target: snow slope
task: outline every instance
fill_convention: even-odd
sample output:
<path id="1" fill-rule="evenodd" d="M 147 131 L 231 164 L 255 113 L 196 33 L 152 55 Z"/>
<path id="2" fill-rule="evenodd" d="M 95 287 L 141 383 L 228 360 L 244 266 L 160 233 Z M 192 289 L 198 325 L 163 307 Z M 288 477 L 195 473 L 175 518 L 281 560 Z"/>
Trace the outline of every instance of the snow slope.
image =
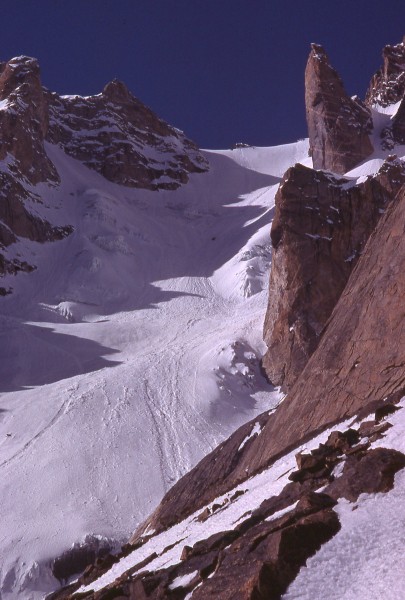
<path id="1" fill-rule="evenodd" d="M 38 266 L 36 272 L 5 277 L 4 287 L 12 286 L 14 294 L 0 299 L 0 449 L 2 516 L 0 523 L 1 564 L 0 597 L 4 600 L 19 598 L 37 600 L 59 585 L 48 568 L 52 559 L 90 533 L 124 542 L 139 522 L 151 512 L 167 489 L 199 460 L 240 425 L 278 402 L 279 394 L 262 378 L 258 362 L 264 349 L 261 337 L 270 256 L 269 231 L 278 179 L 288 167 L 298 161 L 308 162 L 306 141 L 273 148 L 204 152 L 211 165 L 208 173 L 192 175 L 188 184 L 175 191 L 152 192 L 115 186 L 50 144 L 46 148 L 63 181 L 58 188 L 36 186 L 44 201 L 33 209 L 54 224 L 73 224 L 74 233 L 62 241 L 43 245 L 23 240 L 8 250 Z"/>
<path id="2" fill-rule="evenodd" d="M 341 498 L 335 508 L 339 515 L 341 530 L 312 557 L 307 562 L 283 596 L 283 600 L 357 600 L 361 599 L 382 600 L 398 600 L 405 597 L 403 543 L 405 532 L 405 521 L 402 517 L 405 492 L 405 474 L 403 470 L 395 476 L 394 488 L 386 494 L 362 494 L 355 504 Z M 201 508 L 185 520 L 158 535 L 152 537 L 141 547 L 122 559 L 101 577 L 78 591 L 99 590 L 113 582 L 129 569 L 156 553 L 156 557 L 144 569 L 151 572 L 179 563 L 184 546 L 193 547 L 196 543 L 217 533 L 231 530 L 250 517 L 263 501 L 279 493 L 289 481 L 288 476 L 296 467 L 295 452 L 309 451 L 324 443 L 333 430 L 345 430 L 354 421 L 350 419 L 336 427 L 329 429 L 275 462 L 271 467 L 258 474 L 211 502 L 207 507 L 211 508 L 214 504 L 224 507 L 213 512 L 203 523 L 197 518 L 205 509 Z M 405 398 L 400 402 L 401 410 L 388 418 L 393 426 L 382 439 L 372 444 L 373 448 L 382 447 L 405 451 Z M 268 520 L 274 520 L 296 507 L 296 503 L 272 515 Z M 237 490 L 244 493 L 235 498 Z M 353 428 L 358 429 L 359 422 Z M 174 580 L 172 585 L 180 583 Z"/>

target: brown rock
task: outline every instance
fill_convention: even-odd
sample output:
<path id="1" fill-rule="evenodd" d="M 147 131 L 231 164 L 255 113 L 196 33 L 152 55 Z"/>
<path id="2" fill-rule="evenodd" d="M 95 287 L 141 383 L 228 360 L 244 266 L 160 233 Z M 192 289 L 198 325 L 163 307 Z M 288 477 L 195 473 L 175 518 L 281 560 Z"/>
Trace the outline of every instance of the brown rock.
<path id="1" fill-rule="evenodd" d="M 405 315 L 403 301 L 405 294 L 405 193 L 401 192 L 396 201 L 390 204 L 367 243 L 329 322 L 326 332 L 297 382 L 275 413 L 270 415 L 266 413 L 260 417 L 261 432 L 244 452 L 239 453 L 237 449 L 253 424 L 242 427 L 217 449 L 204 459 L 169 491 L 156 511 L 147 522 L 157 529 L 170 525 L 231 488 L 326 427 L 355 415 L 360 410 L 404 389 L 405 375 Z"/>
<path id="2" fill-rule="evenodd" d="M 290 389 L 319 343 L 325 327 L 369 236 L 375 227 L 390 200 L 395 196 L 405 180 L 405 171 L 402 162 L 390 157 L 383 165 L 377 175 L 358 185 L 351 185 L 349 180 L 297 165 L 287 171 L 276 195 L 276 209 L 271 231 L 273 250 L 268 306 L 264 326 L 264 339 L 268 348 L 263 360 L 263 366 L 273 385 L 281 385 L 284 391 Z"/>
<path id="3" fill-rule="evenodd" d="M 403 99 L 405 92 L 405 46 L 403 42 L 396 45 L 388 45 L 383 48 L 383 65 L 372 78 L 366 96 L 366 105 L 371 106 L 377 103 L 385 107 Z"/>
<path id="4" fill-rule="evenodd" d="M 340 477 L 336 479 L 325 489 L 325 493 L 336 499 L 342 497 L 352 502 L 356 501 L 361 493 L 369 493 L 386 492 L 392 489 L 394 480 L 395 473 L 405 467 L 405 455 L 395 450 L 383 448 L 370 449 L 365 455 L 360 457 L 352 456 L 348 457 L 345 463 L 343 473 Z"/>
<path id="5" fill-rule="evenodd" d="M 204 509 L 204 511 L 197 516 L 197 521 L 201 522 L 205 522 L 211 515 L 211 512 L 209 508 L 208 507 Z"/>
<path id="6" fill-rule="evenodd" d="M 280 528 L 280 521 L 260 524 L 236 541 L 221 554 L 219 565 L 211 578 L 204 581 L 202 585 L 193 592 L 194 600 L 208 600 L 212 598 L 219 600 L 273 600 L 279 599 L 308 557 L 315 553 L 320 546 L 337 533 L 340 527 L 336 513 L 328 508 L 310 515 L 299 518 L 294 523 L 294 518 L 290 517 L 291 524 Z"/>
<path id="7" fill-rule="evenodd" d="M 310 514 L 317 512 L 326 508 L 331 508 L 337 504 L 336 500 L 332 498 L 332 497 L 325 493 L 317 493 L 312 491 L 305 494 L 304 493 L 298 502 L 296 509 L 296 512 L 303 515 Z"/>
<path id="8" fill-rule="evenodd" d="M 306 481 L 315 479 L 317 480 L 322 479 L 322 480 L 326 478 L 330 475 L 331 471 L 331 465 L 326 466 L 325 466 L 316 471 L 310 470 L 305 470 L 305 469 L 292 472 L 289 476 L 289 480 L 295 482 L 299 482 L 301 483 Z"/>
<path id="9" fill-rule="evenodd" d="M 350 170 L 372 153 L 373 149 L 369 135 L 372 130 L 372 123 L 370 111 L 359 99 L 353 99 L 348 96 L 339 75 L 332 67 L 322 46 L 312 44 L 305 74 L 305 97 L 307 120 L 310 143 L 310 151 L 315 169 L 326 169 L 336 173 L 344 173 Z"/>
<path id="10" fill-rule="evenodd" d="M 377 434 L 382 434 L 384 433 L 393 426 L 388 422 L 379 425 L 374 421 L 365 421 L 360 424 L 358 431 L 361 437 L 369 437 L 373 436 Z"/>
<path id="11" fill-rule="evenodd" d="M 357 445 L 353 447 L 344 449 L 344 453 L 346 456 L 350 456 L 355 454 L 363 456 L 369 448 L 371 439 L 369 442 L 365 442 Z"/>
<path id="12" fill-rule="evenodd" d="M 311 454 L 299 453 L 295 456 L 298 468 L 298 469 L 303 470 L 309 470 L 309 471 L 313 470 L 315 471 L 324 466 L 325 462 L 321 457 L 318 457 Z"/>
<path id="13" fill-rule="evenodd" d="M 342 451 L 348 446 L 351 446 L 359 441 L 359 433 L 355 430 L 350 428 L 344 432 L 338 431 L 336 430 L 331 433 L 328 438 L 326 444 L 327 445 L 334 449 L 338 449 Z"/>
<path id="14" fill-rule="evenodd" d="M 91 97 L 70 96 L 64 97 L 48 93 L 47 100 L 49 104 L 50 123 L 46 138 L 52 143 L 59 145 L 69 155 L 81 161 L 88 167 L 95 170 L 111 181 L 125 186 L 152 189 L 174 189 L 187 182 L 190 173 L 199 173 L 207 170 L 208 164 L 196 146 L 179 131 L 158 118 L 153 112 L 130 93 L 124 83 L 115 80 L 106 85 L 102 93 Z"/>
<path id="15" fill-rule="evenodd" d="M 14 162 L 10 167 L 11 172 L 22 176 L 33 184 L 44 181 L 55 183 L 59 183 L 59 177 L 55 168 L 47 156 L 44 146 L 44 140 L 47 133 L 49 117 L 47 104 L 41 84 L 39 66 L 37 61 L 32 58 L 22 56 L 10 60 L 5 66 L 0 75 L 0 100 L 4 100 L 8 103 L 0 112 L 0 128 L 1 132 L 0 155 L 1 161 L 9 154 L 14 158 Z"/>
<path id="16" fill-rule="evenodd" d="M 387 403 L 383 405 L 376 409 L 375 414 L 375 419 L 377 423 L 379 422 L 389 415 L 394 413 L 400 409 L 401 408 L 392 403 Z"/>
<path id="17" fill-rule="evenodd" d="M 219 550 L 225 547 L 231 543 L 237 536 L 238 538 L 238 533 L 233 530 L 221 532 L 212 535 L 206 539 L 202 541 L 198 542 L 191 548 L 187 552 L 187 559 L 192 557 L 197 556 L 208 553 L 214 550 Z"/>

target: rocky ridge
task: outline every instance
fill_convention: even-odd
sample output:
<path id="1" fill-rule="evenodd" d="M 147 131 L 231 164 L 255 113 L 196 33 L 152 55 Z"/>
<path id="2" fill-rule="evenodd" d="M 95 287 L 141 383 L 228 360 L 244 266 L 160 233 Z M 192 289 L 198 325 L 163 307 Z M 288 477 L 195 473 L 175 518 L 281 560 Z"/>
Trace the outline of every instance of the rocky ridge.
<path id="1" fill-rule="evenodd" d="M 157 117 L 154 113 L 131 94 L 123 82 L 115 80 L 105 86 L 101 94 L 89 97 L 73 96 L 62 96 L 46 93 L 49 110 L 49 127 L 46 140 L 61 147 L 66 153 L 117 184 L 154 190 L 165 189 L 175 189 L 188 181 L 188 174 L 207 170 L 208 166 L 195 144 L 188 140 L 181 131 L 175 129 Z"/>
<path id="2" fill-rule="evenodd" d="M 391 118 L 389 124 L 385 127 L 381 133 L 382 142 L 384 147 L 392 149 L 395 143 L 403 144 L 405 140 L 405 105 L 404 101 L 405 89 L 405 46 L 403 41 L 399 44 L 385 46 L 383 50 L 383 64 L 373 77 L 367 90 L 365 102 L 371 108 L 378 106 L 387 107 L 398 104 L 397 110 Z"/>
<path id="3" fill-rule="evenodd" d="M 278 600 L 307 559 L 340 530 L 339 518 L 334 509 L 339 499 L 344 498 L 353 504 L 353 511 L 360 495 L 366 493 L 385 493 L 393 488 L 394 474 L 405 467 L 405 454 L 390 448 L 372 446 L 375 442 L 383 439 L 392 426 L 386 419 L 387 414 L 399 409 L 395 404 L 386 404 L 375 412 L 374 419 L 364 420 L 354 428 L 334 429 L 323 442 L 316 445 L 310 451 L 298 452 L 295 457 L 296 464 L 277 478 L 282 481 L 280 493 L 272 495 L 271 491 L 266 499 L 237 518 L 237 506 L 249 492 L 249 488 L 232 490 L 226 497 L 208 505 L 183 528 L 185 532 L 193 530 L 198 523 L 210 525 L 211 521 L 222 514 L 235 512 L 234 527 L 224 530 L 219 530 L 191 546 L 187 544 L 190 536 L 157 552 L 153 552 L 153 534 L 150 540 L 150 551 L 139 554 L 149 538 L 139 540 L 134 546 L 126 545 L 118 555 L 108 555 L 86 570 L 76 583 L 49 596 L 47 600 L 78 599 L 105 600 L 112 598 L 139 600 L 155 600 L 167 598 L 181 600 L 188 598 L 229 600 L 236 598 L 243 600 Z M 109 584 L 99 589 L 97 580 L 121 560 L 131 566 Z M 159 561 L 170 566 L 153 569 L 153 563 Z M 92 585 L 97 586 L 97 591 L 92 591 Z"/>
<path id="4" fill-rule="evenodd" d="M 368 106 L 372 106 L 377 103 L 384 107 L 397 103 L 403 99 L 405 92 L 405 45 L 403 41 L 395 45 L 386 45 L 383 49 L 382 55 L 383 59 L 383 65 L 373 76 L 366 94 L 365 102 Z"/>
<path id="5" fill-rule="evenodd" d="M 69 227 L 53 227 L 50 223 L 36 215 L 35 205 L 42 202 L 40 196 L 35 190 L 36 183 L 46 182 L 50 185 L 58 185 L 59 177 L 54 166 L 47 156 L 44 147 L 44 141 L 48 128 L 48 115 L 39 76 L 39 66 L 35 59 L 24 57 L 18 57 L 6 63 L 0 63 L 0 159 L 2 163 L 0 170 L 0 248 L 4 249 L 17 241 L 19 237 L 41 242 L 61 239 L 71 231 Z M 6 254 L 0 253 L 0 275 L 32 270 L 34 267 L 16 258 L 9 259 Z M 3 294 L 9 290 L 1 288 Z"/>
<path id="6" fill-rule="evenodd" d="M 51 187 L 59 185 L 60 179 L 56 168 L 46 153 L 47 144 L 57 144 L 64 152 L 117 184 L 151 190 L 174 189 L 187 182 L 190 173 L 199 173 L 207 170 L 207 163 L 195 145 L 180 131 L 168 125 L 132 95 L 123 83 L 115 80 L 106 85 L 102 93 L 91 97 L 61 96 L 42 87 L 38 62 L 33 58 L 21 56 L 0 64 L 0 206 L 0 275 L 32 270 L 36 266 L 9 254 L 6 248 L 23 238 L 41 243 L 61 239 L 73 231 L 69 224 L 54 226 L 36 209 L 43 204 L 40 183 Z M 0 293 L 8 293 L 10 289 L 0 288 Z"/>

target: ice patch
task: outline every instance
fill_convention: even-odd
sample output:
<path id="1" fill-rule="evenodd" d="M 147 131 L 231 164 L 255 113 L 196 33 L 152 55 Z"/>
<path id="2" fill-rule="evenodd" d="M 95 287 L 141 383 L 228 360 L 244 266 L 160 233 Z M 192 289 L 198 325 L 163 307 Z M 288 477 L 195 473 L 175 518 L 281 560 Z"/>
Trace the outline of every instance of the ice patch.
<path id="1" fill-rule="evenodd" d="M 244 438 L 238 449 L 238 452 L 242 450 L 249 440 L 256 436 L 260 434 L 262 430 L 259 422 L 256 422 L 253 427 L 249 435 Z"/>

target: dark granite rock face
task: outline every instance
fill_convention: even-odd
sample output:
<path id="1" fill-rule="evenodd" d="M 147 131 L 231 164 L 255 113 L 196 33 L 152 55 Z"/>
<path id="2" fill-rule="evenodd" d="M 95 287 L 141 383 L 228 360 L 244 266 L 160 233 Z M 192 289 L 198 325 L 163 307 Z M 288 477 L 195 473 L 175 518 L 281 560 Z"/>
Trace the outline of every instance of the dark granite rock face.
<path id="1" fill-rule="evenodd" d="M 308 60 L 305 75 L 305 99 L 307 120 L 310 145 L 310 151 L 315 169 L 325 169 L 340 174 L 347 172 L 370 155 L 374 151 L 369 135 L 372 131 L 372 121 L 370 111 L 359 99 L 349 97 L 337 72 L 333 69 L 323 48 L 313 43 Z"/>
<path id="2" fill-rule="evenodd" d="M 328 173 L 317 171 L 298 165 L 287 170 L 276 196 L 276 208 L 271 233 L 273 249 L 269 294 L 269 302 L 264 327 L 264 339 L 268 348 L 263 360 L 263 365 L 270 380 L 276 385 L 281 385 L 284 391 L 290 389 L 318 345 L 328 320 L 369 237 L 384 210 L 405 182 L 405 168 L 401 161 L 389 159 L 376 175 L 357 185 L 344 178 L 337 178 Z"/>
<path id="3" fill-rule="evenodd" d="M 376 73 L 371 80 L 366 96 L 366 105 L 371 106 L 377 103 L 384 107 L 402 100 L 405 93 L 405 44 L 402 42 L 396 45 L 388 45 L 383 48 L 383 65 Z"/>

